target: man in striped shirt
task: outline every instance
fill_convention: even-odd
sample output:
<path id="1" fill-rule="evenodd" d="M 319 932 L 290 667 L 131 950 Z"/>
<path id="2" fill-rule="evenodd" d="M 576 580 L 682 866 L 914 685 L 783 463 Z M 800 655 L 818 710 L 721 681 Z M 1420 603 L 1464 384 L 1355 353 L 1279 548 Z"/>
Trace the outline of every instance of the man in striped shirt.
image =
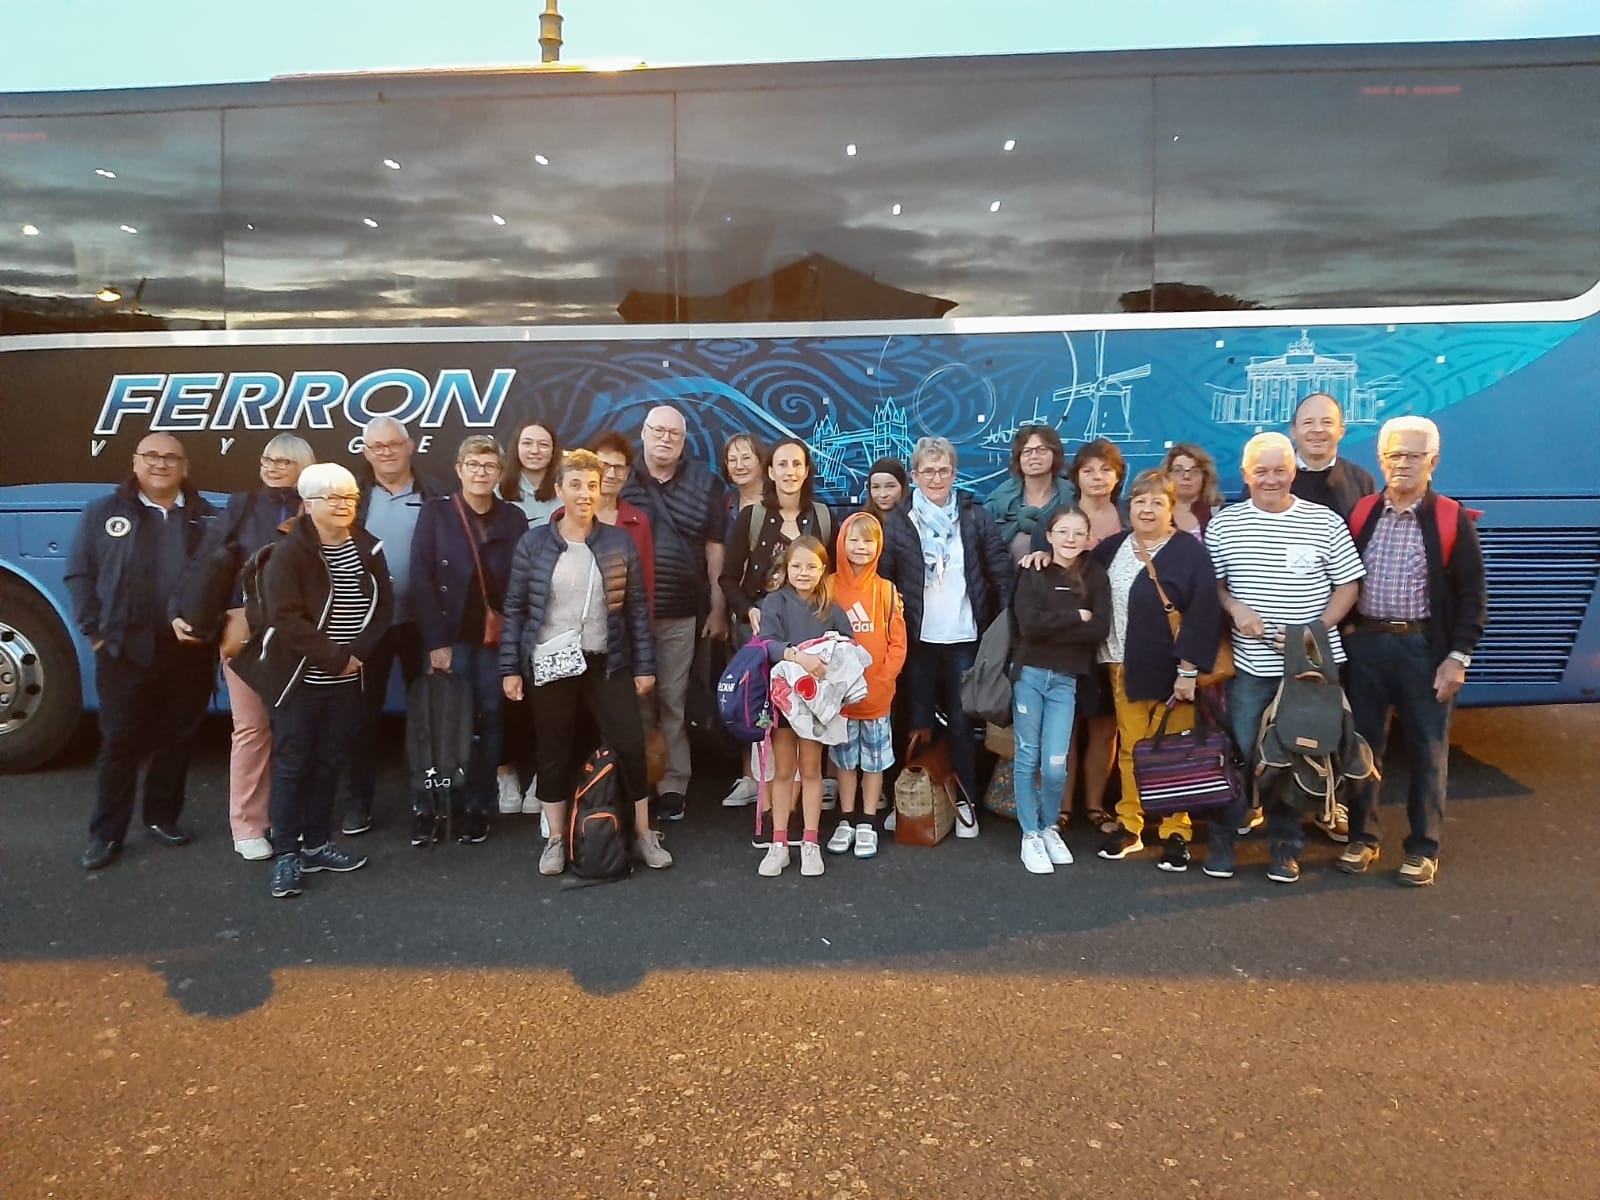
<path id="1" fill-rule="evenodd" d="M 1319 621 L 1328 627 L 1336 662 L 1345 661 L 1335 624 L 1354 606 L 1365 570 L 1342 518 L 1329 508 L 1296 497 L 1292 490 L 1296 469 L 1294 446 L 1283 433 L 1259 433 L 1245 444 L 1242 469 L 1250 499 L 1223 510 L 1211 520 L 1206 537 L 1224 609 L 1232 621 L 1236 676 L 1229 684 L 1229 715 L 1239 747 L 1253 759 L 1262 716 L 1279 689 L 1284 670 L 1282 647 L 1285 626 Z M 1269 878 L 1286 883 L 1298 880 L 1298 857 L 1305 841 L 1299 813 L 1282 805 L 1268 816 L 1268 835 L 1273 847 Z M 1234 844 L 1245 815 L 1245 801 L 1212 822 L 1210 850 L 1203 872 L 1219 879 L 1233 876 Z"/>

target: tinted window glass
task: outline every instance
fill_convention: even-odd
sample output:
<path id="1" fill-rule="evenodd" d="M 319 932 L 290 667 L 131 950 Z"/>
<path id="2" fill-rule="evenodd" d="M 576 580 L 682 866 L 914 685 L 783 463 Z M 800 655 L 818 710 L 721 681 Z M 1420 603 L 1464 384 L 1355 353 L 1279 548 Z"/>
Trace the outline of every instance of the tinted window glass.
<path id="1" fill-rule="evenodd" d="M 553 100 L 414 102 L 236 111 L 227 114 L 226 192 L 229 324 L 236 326 L 616 323 L 628 292 L 667 288 L 671 162 L 671 101 L 661 97 L 588 97 Z"/>
<path id="2" fill-rule="evenodd" d="M 219 212 L 220 117 L 215 113 L 173 113 L 29 118 L 0 121 L 0 333 L 33 333 L 128 329 L 178 329 L 219 324 L 223 305 Z"/>
<path id="3" fill-rule="evenodd" d="M 1367 306 L 1555 299 L 1579 295 L 1600 279 L 1600 141 L 1593 133 L 1600 116 L 1600 71 L 1591 67 L 1505 70 L 1365 72 L 1163 79 L 1157 82 L 1157 306 L 1162 308 Z"/>
<path id="4" fill-rule="evenodd" d="M 742 321 L 954 317 L 1115 311 L 1121 293 L 1150 285 L 1149 80 L 1015 82 L 997 74 L 993 81 L 679 95 L 678 202 L 689 318 Z"/>

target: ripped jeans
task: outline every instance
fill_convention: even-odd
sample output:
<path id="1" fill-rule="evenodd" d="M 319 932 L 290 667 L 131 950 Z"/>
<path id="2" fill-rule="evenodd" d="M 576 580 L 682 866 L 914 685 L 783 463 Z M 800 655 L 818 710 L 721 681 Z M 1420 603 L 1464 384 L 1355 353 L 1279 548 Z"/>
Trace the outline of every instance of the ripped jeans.
<path id="1" fill-rule="evenodd" d="M 1015 791 L 1017 819 L 1024 835 L 1038 834 L 1054 825 L 1059 814 L 1067 776 L 1067 766 L 1076 706 L 1077 677 L 1038 667 L 1023 666 L 1013 686 L 1013 713 L 1015 740 Z"/>

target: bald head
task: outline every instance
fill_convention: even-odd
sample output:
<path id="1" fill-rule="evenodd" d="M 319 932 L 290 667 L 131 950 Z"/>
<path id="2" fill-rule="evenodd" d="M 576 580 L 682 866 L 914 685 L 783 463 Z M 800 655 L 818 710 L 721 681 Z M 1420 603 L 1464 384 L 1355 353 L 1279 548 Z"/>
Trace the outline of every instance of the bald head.
<path id="1" fill-rule="evenodd" d="M 651 409 L 645 418 L 641 432 L 641 443 L 645 465 L 652 475 L 658 479 L 668 478 L 675 472 L 684 452 L 686 444 L 686 422 L 682 413 L 671 405 L 660 405 Z"/>
<path id="2" fill-rule="evenodd" d="M 151 433 L 141 440 L 132 458 L 132 469 L 140 490 L 147 498 L 165 507 L 169 507 L 181 488 L 186 475 L 187 461 L 182 444 L 172 435 L 164 433 Z"/>
<path id="3" fill-rule="evenodd" d="M 1325 393 L 1312 393 L 1302 400 L 1296 411 L 1292 427 L 1295 448 L 1308 469 L 1319 470 L 1326 468 L 1336 459 L 1339 445 L 1345 430 L 1342 410 L 1336 399 Z"/>

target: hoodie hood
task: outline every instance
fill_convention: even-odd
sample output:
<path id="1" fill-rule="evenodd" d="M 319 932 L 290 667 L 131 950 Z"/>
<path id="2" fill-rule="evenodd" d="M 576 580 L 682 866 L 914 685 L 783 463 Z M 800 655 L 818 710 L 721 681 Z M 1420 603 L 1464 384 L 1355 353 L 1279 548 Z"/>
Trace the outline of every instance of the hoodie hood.
<path id="1" fill-rule="evenodd" d="M 885 533 L 877 518 L 871 514 L 858 512 L 850 515 L 842 522 L 836 535 L 835 554 L 835 573 L 851 594 L 857 593 L 877 577 L 877 568 L 883 552 Z M 865 567 L 858 567 L 848 560 L 845 547 L 847 534 L 861 522 L 871 522 L 878 526 L 879 534 L 875 551 L 871 561 Z"/>

